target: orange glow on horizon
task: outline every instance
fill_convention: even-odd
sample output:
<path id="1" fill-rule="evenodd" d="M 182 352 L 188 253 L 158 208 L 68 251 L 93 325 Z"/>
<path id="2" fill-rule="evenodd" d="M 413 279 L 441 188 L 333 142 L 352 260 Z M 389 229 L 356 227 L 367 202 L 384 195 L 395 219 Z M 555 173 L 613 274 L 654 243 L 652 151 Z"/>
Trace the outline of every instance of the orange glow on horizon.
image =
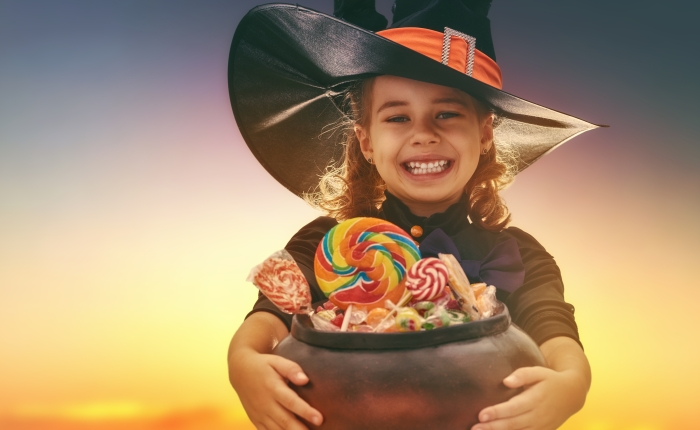
<path id="1" fill-rule="evenodd" d="M 33 405 L 21 407 L 12 413 L 0 417 L 0 427 L 7 430 L 24 429 L 42 430 L 47 429 L 108 429 L 112 430 L 131 429 L 180 429 L 184 430 L 195 429 L 254 429 L 241 408 L 229 409 L 211 406 L 187 409 L 177 409 L 155 408 L 132 402 L 105 402 L 101 403 L 72 404 L 47 406 Z"/>

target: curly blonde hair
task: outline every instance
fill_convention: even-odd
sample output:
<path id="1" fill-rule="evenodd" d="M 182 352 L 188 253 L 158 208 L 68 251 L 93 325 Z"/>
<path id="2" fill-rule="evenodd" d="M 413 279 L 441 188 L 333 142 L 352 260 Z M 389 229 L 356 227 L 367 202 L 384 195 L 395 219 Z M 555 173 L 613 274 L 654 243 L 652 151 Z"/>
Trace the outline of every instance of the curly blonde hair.
<path id="1" fill-rule="evenodd" d="M 347 219 L 360 216 L 377 216 L 385 197 L 386 185 L 374 165 L 366 162 L 354 131 L 355 124 L 365 127 L 369 125 L 371 109 L 371 96 L 375 78 L 369 78 L 351 85 L 345 96 L 342 107 L 346 113 L 345 117 L 336 124 L 329 126 L 329 131 L 342 130 L 345 150 L 342 158 L 328 166 L 315 191 L 304 195 L 305 200 L 318 209 L 341 221 Z M 509 210 L 498 193 L 512 182 L 516 173 L 517 155 L 505 142 L 497 141 L 497 129 L 501 121 L 495 114 L 494 110 L 486 108 L 483 103 L 475 100 L 480 119 L 489 114 L 494 115 L 494 143 L 486 154 L 481 155 L 476 170 L 465 187 L 465 193 L 469 196 L 468 215 L 472 223 L 483 229 L 491 231 L 501 231 L 507 226 L 511 218 Z"/>

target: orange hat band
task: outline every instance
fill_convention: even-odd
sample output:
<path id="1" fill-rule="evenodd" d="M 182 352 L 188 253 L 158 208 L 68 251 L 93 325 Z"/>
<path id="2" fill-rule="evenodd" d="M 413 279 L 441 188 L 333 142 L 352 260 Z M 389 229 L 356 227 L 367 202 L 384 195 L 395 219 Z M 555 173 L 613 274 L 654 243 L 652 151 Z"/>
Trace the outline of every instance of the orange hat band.
<path id="1" fill-rule="evenodd" d="M 502 78 L 500 69 L 496 62 L 485 54 L 475 48 L 475 39 L 447 28 L 445 34 L 429 29 L 414 27 L 405 27 L 385 30 L 375 33 L 381 36 L 400 44 L 455 69 L 491 86 L 502 89 Z"/>

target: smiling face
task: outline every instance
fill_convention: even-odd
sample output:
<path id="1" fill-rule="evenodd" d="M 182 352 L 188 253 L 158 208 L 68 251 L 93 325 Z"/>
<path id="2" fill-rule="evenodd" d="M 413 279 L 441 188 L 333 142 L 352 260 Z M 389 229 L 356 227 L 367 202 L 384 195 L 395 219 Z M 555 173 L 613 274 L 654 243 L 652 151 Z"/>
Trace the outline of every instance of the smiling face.
<path id="1" fill-rule="evenodd" d="M 479 115 L 475 100 L 461 90 L 393 76 L 381 76 L 376 78 L 372 88 L 369 124 L 355 126 L 355 131 L 365 158 L 371 158 L 389 191 L 407 205 L 414 214 L 424 216 L 443 211 L 460 199 L 467 183 L 476 169 L 482 151 L 490 149 L 493 139 L 493 116 L 488 114 Z"/>

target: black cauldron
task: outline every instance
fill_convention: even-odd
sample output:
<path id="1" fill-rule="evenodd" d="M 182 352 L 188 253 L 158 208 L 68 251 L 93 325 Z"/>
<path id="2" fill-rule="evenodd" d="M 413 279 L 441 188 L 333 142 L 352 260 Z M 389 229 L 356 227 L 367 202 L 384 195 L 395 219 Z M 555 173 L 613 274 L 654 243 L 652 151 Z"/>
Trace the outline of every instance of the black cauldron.
<path id="1" fill-rule="evenodd" d="M 506 307 L 500 303 L 500 312 L 488 319 L 428 331 L 397 333 L 322 332 L 314 329 L 308 316 L 299 314 L 293 319 L 291 334 L 277 345 L 273 353 L 298 363 L 309 377 L 309 384 L 299 387 L 290 385 L 306 401 L 324 415 L 324 422 L 319 428 L 306 421 L 308 428 L 341 429 L 467 429 L 478 422 L 478 413 L 485 407 L 503 402 L 521 391 L 507 388 L 501 381 L 517 368 L 528 366 L 544 366 L 544 360 L 536 344 L 520 329 L 512 324 Z"/>

